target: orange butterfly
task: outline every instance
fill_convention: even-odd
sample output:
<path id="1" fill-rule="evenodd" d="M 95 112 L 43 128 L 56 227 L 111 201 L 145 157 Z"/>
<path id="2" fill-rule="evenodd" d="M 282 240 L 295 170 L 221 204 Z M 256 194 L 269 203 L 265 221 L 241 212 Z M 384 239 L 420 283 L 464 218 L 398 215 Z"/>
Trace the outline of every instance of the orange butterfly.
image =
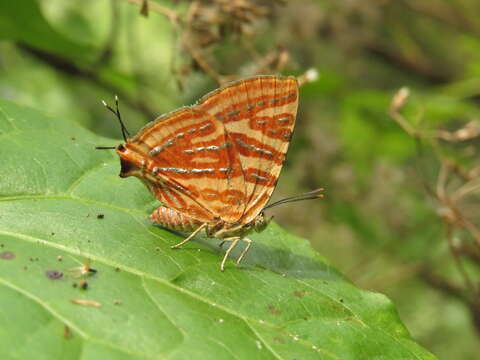
<path id="1" fill-rule="evenodd" d="M 207 236 L 218 238 L 230 244 L 221 263 L 221 270 L 224 270 L 226 259 L 241 240 L 248 243 L 236 261 L 238 265 L 251 246 L 251 240 L 245 237 L 251 230 L 262 231 L 268 223 L 263 212 L 276 184 L 285 159 L 295 123 L 298 104 L 298 83 L 295 77 L 256 76 L 251 78 L 230 83 L 206 95 L 193 106 L 184 107 L 160 117 L 148 124 L 133 138 L 127 139 L 128 133 L 121 119 L 117 104 L 116 110 L 105 104 L 119 119 L 125 142 L 115 148 L 121 162 L 120 177 L 134 176 L 140 179 L 163 204 L 151 214 L 150 219 L 154 224 L 181 231 L 193 231 L 190 236 L 171 248 L 177 248 L 189 241 L 201 230 L 205 230 Z M 321 197 L 322 188 L 309 193 L 284 199 L 267 207 L 282 203 Z"/>

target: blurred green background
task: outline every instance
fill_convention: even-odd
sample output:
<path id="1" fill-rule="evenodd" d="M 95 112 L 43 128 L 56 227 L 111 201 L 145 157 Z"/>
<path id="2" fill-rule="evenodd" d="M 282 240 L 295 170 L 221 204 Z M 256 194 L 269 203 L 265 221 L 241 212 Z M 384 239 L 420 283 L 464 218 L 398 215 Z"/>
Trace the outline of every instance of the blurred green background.
<path id="1" fill-rule="evenodd" d="M 476 0 L 284 0 L 229 0 L 189 1 L 95 0 L 72 1 L 56 0 L 0 1 L 0 97 L 37 108 L 55 117 L 72 118 L 97 133 L 113 139 L 99 145 L 117 145 L 121 132 L 116 122 L 100 103 L 101 98 L 111 102 L 115 94 L 119 95 L 124 119 L 132 133 L 161 114 L 191 103 L 225 81 L 258 74 L 300 75 L 312 67 L 320 73 L 319 79 L 302 86 L 296 131 L 274 200 L 323 186 L 326 190 L 326 199 L 277 207 L 270 211 L 280 225 L 311 240 L 312 245 L 358 286 L 387 294 L 396 304 L 402 318 L 415 339 L 441 359 L 477 359 L 480 348 L 480 169 L 479 152 L 480 120 L 480 2 Z M 410 89 L 410 97 L 392 101 L 393 96 L 405 85 Z"/>

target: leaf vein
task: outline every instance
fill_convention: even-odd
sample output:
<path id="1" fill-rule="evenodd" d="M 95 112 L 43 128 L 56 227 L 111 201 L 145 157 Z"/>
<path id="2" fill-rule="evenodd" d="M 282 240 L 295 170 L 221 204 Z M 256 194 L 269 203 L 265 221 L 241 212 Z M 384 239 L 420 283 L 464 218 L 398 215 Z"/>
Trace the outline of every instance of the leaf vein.
<path id="1" fill-rule="evenodd" d="M 74 255 L 87 257 L 93 261 L 99 262 L 114 268 L 121 267 L 122 270 L 138 276 L 147 278 L 158 282 L 188 296 L 208 305 L 221 310 L 244 321 L 248 322 L 257 323 L 262 326 L 277 329 L 277 326 L 255 319 L 250 318 L 239 313 L 220 304 L 213 305 L 210 301 L 202 296 L 187 289 L 177 286 L 169 281 L 144 272 L 140 270 L 119 264 L 102 257 L 92 254 L 88 254 L 82 253 L 78 250 L 74 250 L 63 245 L 50 242 L 44 239 L 33 237 L 28 235 L 5 231 L 0 230 L 0 234 L 16 237 L 23 240 L 41 244 L 62 250 Z M 299 342 L 307 347 L 311 348 L 313 345 L 303 340 Z M 286 332 L 290 337 L 294 337 L 294 335 L 286 331 Z M 278 359 L 282 359 L 279 356 Z"/>
<path id="2" fill-rule="evenodd" d="M 41 299 L 25 290 L 9 282 L 2 278 L 0 278 L 0 284 L 10 288 L 21 294 L 32 301 L 37 303 L 55 318 L 64 324 L 68 326 L 80 335 L 84 339 L 90 338 L 90 336 L 84 332 L 70 321 L 58 313 L 47 304 Z"/>
<path id="3" fill-rule="evenodd" d="M 377 329 L 388 337 L 392 339 L 397 343 L 398 343 L 400 347 L 404 348 L 409 352 L 417 359 L 422 359 L 418 357 L 416 353 L 412 352 L 412 350 L 407 347 L 394 336 L 386 331 L 379 327 L 374 328 Z M 363 321 L 358 315 L 345 304 L 338 302 L 342 305 L 353 314 L 358 321 L 360 323 L 364 326 L 369 328 L 371 329 L 372 327 L 364 322 Z M 316 289 L 312 286 L 306 282 L 297 279 L 299 282 L 312 289 L 316 292 L 320 292 Z M 324 294 L 324 296 L 330 297 L 333 301 L 337 301 L 327 294 Z"/>
<path id="4" fill-rule="evenodd" d="M 82 181 L 93 173 L 103 168 L 107 165 L 107 164 L 115 162 L 112 160 L 105 162 L 102 161 L 99 165 L 93 167 L 82 173 L 82 175 L 80 176 L 74 181 L 72 183 L 66 191 L 66 193 L 71 195 L 74 191 L 80 184 Z M 65 151 L 69 157 L 73 160 L 69 154 Z M 81 166 L 76 163 L 75 164 L 80 168 L 80 167 Z"/>

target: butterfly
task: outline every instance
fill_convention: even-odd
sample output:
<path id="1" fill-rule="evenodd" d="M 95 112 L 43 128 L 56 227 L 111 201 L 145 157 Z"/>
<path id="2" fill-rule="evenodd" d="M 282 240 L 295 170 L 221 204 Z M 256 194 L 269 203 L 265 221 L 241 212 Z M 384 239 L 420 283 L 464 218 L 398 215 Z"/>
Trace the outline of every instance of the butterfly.
<path id="1" fill-rule="evenodd" d="M 253 231 L 263 231 L 269 222 L 264 213 L 266 208 L 283 203 L 321 197 L 321 189 L 281 200 L 266 206 L 274 190 L 288 150 L 295 123 L 299 96 L 298 83 L 296 77 L 256 76 L 230 83 L 206 95 L 193 105 L 184 107 L 161 116 L 147 125 L 131 138 L 121 118 L 116 97 L 116 109 L 104 104 L 119 120 L 124 141 L 114 149 L 119 156 L 121 166 L 120 177 L 136 176 L 163 204 L 149 216 L 153 224 L 192 234 L 171 248 L 178 248 L 189 241 L 202 230 L 209 236 L 230 244 L 219 267 L 224 271 L 226 260 L 241 240 L 247 244 L 236 261 L 238 265 L 250 249 L 252 241 L 245 236 Z M 96 147 L 104 150 L 112 147 Z"/>

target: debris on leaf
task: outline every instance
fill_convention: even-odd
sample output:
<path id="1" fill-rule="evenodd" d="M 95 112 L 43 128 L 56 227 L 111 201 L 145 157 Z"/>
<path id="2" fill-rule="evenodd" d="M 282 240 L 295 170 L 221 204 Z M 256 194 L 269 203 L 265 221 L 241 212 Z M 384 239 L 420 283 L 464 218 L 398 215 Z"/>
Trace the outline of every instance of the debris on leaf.
<path id="1" fill-rule="evenodd" d="M 68 271 L 69 273 L 68 275 L 72 277 L 76 277 L 89 276 L 94 274 L 97 273 L 97 270 L 91 267 L 91 260 L 89 259 L 83 263 L 72 257 L 73 260 L 81 265 L 82 266 L 72 268 Z"/>
<path id="2" fill-rule="evenodd" d="M 15 258 L 16 256 L 13 252 L 9 251 L 5 251 L 1 253 L 0 254 L 0 259 L 9 260 L 11 260 Z"/>
<path id="3" fill-rule="evenodd" d="M 99 302 L 92 300 L 78 298 L 77 298 L 70 299 L 70 301 L 75 304 L 82 305 L 80 306 L 97 307 L 95 308 L 101 307 L 101 304 Z"/>
<path id="4" fill-rule="evenodd" d="M 63 273 L 59 271 L 55 270 L 50 270 L 46 271 L 46 276 L 50 279 L 55 280 L 59 279 L 63 277 Z"/>
<path id="5" fill-rule="evenodd" d="M 73 335 L 69 327 L 70 326 L 65 325 L 64 328 L 64 333 L 63 335 L 66 340 L 67 338 L 67 340 L 72 338 L 73 336 Z"/>
<path id="6" fill-rule="evenodd" d="M 87 290 L 89 286 L 88 282 L 84 280 L 80 280 L 82 281 L 72 283 L 72 286 L 75 288 L 79 287 L 83 290 Z"/>
<path id="7" fill-rule="evenodd" d="M 293 296 L 301 298 L 305 296 L 306 291 L 304 290 L 295 290 L 297 291 L 293 291 Z"/>
<path id="8" fill-rule="evenodd" d="M 277 315 L 281 313 L 280 310 L 273 305 L 268 305 L 268 308 L 271 313 Z"/>

